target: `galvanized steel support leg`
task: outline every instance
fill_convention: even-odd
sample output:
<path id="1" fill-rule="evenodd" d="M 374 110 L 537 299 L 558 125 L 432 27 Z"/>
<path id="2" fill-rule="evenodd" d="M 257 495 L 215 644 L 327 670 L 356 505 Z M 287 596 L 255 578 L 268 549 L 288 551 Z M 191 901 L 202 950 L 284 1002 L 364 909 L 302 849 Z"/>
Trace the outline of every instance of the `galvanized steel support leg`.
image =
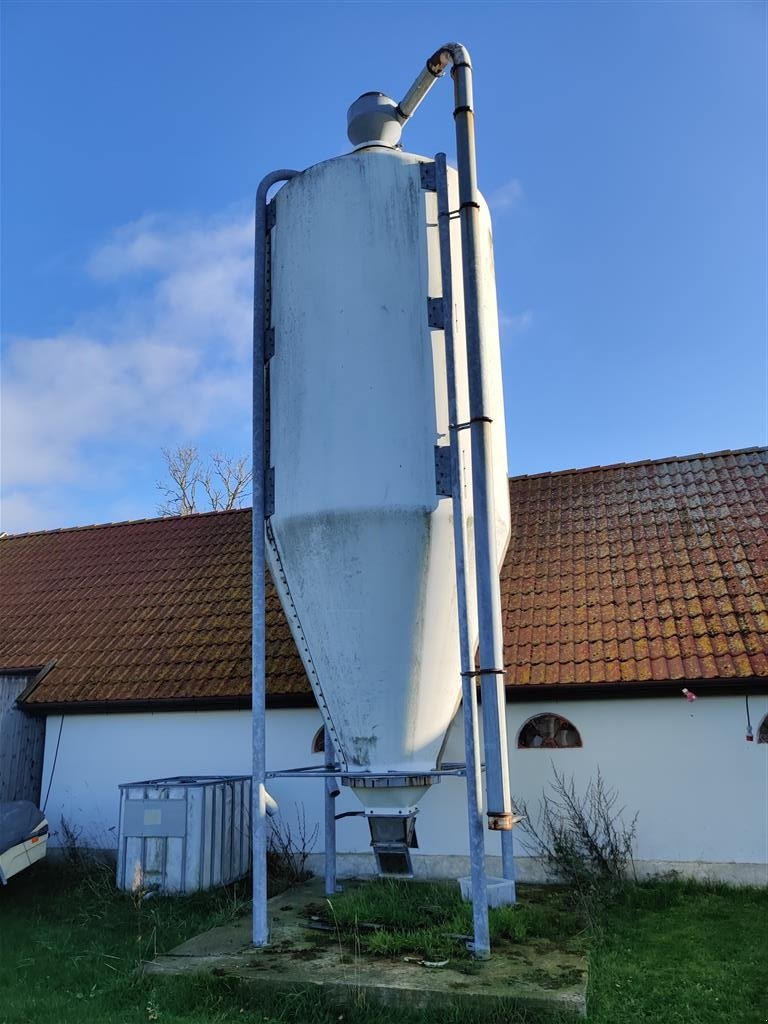
<path id="1" fill-rule="evenodd" d="M 471 672 L 472 656 L 469 631 L 465 523 L 463 504 L 464 485 L 459 445 L 455 346 L 453 325 L 454 319 L 450 233 L 450 207 L 445 153 L 436 154 L 435 162 L 440 248 L 449 422 L 453 427 L 450 432 L 451 481 L 461 667 L 470 863 L 474 934 L 472 950 L 476 959 L 490 958 L 490 945 L 482 804 L 481 773 L 476 688 Z"/>
<path id="2" fill-rule="evenodd" d="M 325 815 L 325 895 L 332 895 L 340 891 L 336 879 L 337 864 L 336 859 L 336 831 L 335 802 L 339 793 L 338 784 L 335 778 L 327 777 L 324 781 L 325 799 L 324 803 Z M 335 751 L 330 732 L 326 726 L 324 732 L 324 741 L 325 763 L 326 768 L 335 768 Z"/>
<path id="3" fill-rule="evenodd" d="M 253 884 L 252 940 L 255 946 L 266 946 L 269 939 L 267 913 L 267 840 L 265 730 L 266 681 L 265 676 L 266 645 L 265 606 L 265 547 L 264 528 L 265 506 L 265 412 L 264 375 L 265 355 L 264 340 L 267 305 L 265 276 L 266 266 L 266 204 L 268 192 L 272 186 L 295 176 L 298 172 L 291 170 L 278 170 L 267 175 L 258 186 L 255 205 L 254 296 L 253 329 L 253 382 L 252 465 L 253 471 L 252 554 L 252 807 L 251 815 L 253 854 L 252 872 Z"/>

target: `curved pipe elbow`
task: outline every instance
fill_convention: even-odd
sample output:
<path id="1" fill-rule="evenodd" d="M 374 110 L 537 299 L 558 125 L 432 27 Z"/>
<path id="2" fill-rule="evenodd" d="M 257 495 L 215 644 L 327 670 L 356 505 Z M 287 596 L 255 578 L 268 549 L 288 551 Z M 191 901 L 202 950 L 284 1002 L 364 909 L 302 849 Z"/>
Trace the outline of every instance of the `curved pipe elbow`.
<path id="1" fill-rule="evenodd" d="M 471 62 L 467 48 L 461 43 L 452 42 L 444 44 L 426 61 L 427 68 L 435 78 L 442 75 L 451 63 L 454 67 L 465 66 L 471 69 Z"/>
<path id="2" fill-rule="evenodd" d="M 453 65 L 453 72 L 457 68 L 465 68 L 471 72 L 471 63 L 468 51 L 464 44 L 452 42 L 444 44 L 429 57 L 423 70 L 404 97 L 397 106 L 396 115 L 401 124 L 405 123 L 413 114 L 437 79 L 442 76 L 449 65 Z"/>

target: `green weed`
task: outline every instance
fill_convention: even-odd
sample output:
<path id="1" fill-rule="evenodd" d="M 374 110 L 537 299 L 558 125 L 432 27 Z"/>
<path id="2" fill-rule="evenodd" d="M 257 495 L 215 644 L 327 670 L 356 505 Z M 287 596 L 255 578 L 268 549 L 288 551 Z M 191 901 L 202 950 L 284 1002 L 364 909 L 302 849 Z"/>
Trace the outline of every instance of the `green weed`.
<path id="1" fill-rule="evenodd" d="M 354 941 L 366 953 L 388 956 L 407 954 L 431 959 L 471 957 L 466 944 L 473 930 L 471 905 L 463 901 L 456 883 L 422 883 L 385 879 L 354 887 L 328 901 L 332 912 L 325 916 L 345 941 Z M 520 943 L 529 937 L 561 943 L 576 935 L 584 924 L 574 911 L 564 890 L 524 887 L 516 906 L 491 909 L 489 919 L 492 944 Z"/>

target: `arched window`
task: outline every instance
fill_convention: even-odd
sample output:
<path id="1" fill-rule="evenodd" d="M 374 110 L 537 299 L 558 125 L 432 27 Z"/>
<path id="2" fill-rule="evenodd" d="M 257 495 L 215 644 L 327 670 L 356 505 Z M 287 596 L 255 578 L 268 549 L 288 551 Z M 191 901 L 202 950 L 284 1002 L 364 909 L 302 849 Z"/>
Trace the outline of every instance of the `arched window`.
<path id="1" fill-rule="evenodd" d="M 578 730 L 567 718 L 554 714 L 540 714 L 529 719 L 523 726 L 518 735 L 517 745 L 519 749 L 536 748 L 550 749 L 573 748 L 582 748 L 582 741 Z"/>
<path id="2" fill-rule="evenodd" d="M 325 749 L 325 733 L 324 726 L 321 726 L 314 736 L 311 745 L 311 751 L 313 754 L 324 753 Z"/>
<path id="3" fill-rule="evenodd" d="M 758 729 L 757 736 L 757 743 L 768 743 L 768 714 L 763 719 Z"/>

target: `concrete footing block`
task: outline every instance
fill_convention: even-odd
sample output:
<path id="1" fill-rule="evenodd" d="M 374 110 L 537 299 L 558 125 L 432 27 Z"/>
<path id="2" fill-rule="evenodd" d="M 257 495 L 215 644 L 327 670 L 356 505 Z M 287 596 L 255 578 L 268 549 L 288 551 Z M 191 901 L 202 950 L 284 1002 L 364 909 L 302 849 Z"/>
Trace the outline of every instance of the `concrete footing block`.
<path id="1" fill-rule="evenodd" d="M 488 906 L 494 908 L 502 906 L 512 905 L 516 902 L 515 891 L 515 882 L 501 877 L 489 876 L 487 880 L 487 896 Z M 465 876 L 458 879 L 462 896 L 465 901 L 471 901 L 472 895 L 471 876 Z"/>

